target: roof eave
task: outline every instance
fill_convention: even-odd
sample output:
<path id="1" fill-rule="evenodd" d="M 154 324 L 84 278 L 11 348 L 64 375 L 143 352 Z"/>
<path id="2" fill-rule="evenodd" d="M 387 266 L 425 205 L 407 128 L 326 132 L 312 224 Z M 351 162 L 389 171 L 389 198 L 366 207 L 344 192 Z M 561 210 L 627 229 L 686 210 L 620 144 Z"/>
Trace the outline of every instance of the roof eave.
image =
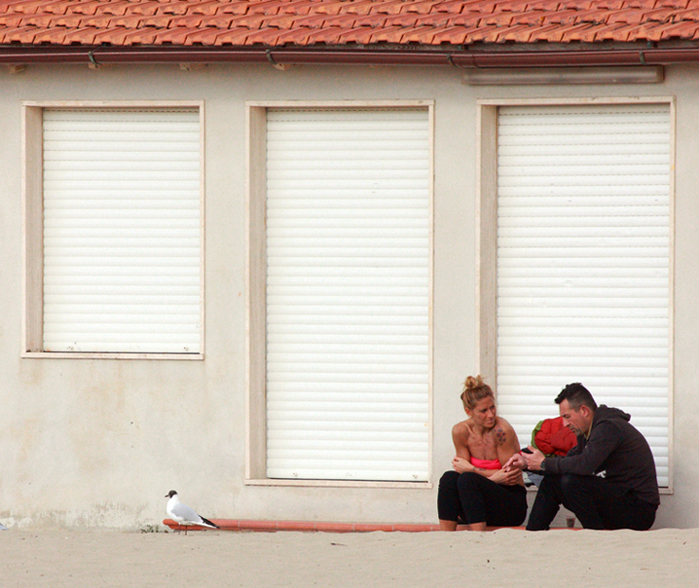
<path id="1" fill-rule="evenodd" d="M 664 65 L 699 61 L 699 44 L 680 44 L 654 45 L 631 43 L 607 45 L 562 45 L 539 44 L 483 45 L 476 47 L 448 46 L 395 46 L 391 47 L 375 46 L 271 47 L 140 46 L 118 47 L 114 46 L 0 45 L 0 64 L 95 64 L 232 63 L 271 63 L 275 65 L 293 65 L 312 64 L 323 65 L 452 66 L 464 68 L 598 66 L 645 65 Z"/>

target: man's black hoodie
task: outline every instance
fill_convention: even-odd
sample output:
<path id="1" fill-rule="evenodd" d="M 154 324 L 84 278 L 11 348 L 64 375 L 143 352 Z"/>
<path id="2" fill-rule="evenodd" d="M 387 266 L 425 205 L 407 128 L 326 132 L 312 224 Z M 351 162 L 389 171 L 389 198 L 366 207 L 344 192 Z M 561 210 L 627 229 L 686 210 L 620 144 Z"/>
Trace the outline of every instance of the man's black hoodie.
<path id="1" fill-rule="evenodd" d="M 578 436 L 578 444 L 564 457 L 545 458 L 545 473 L 552 474 L 604 475 L 610 483 L 626 488 L 635 494 L 639 500 L 655 505 L 659 505 L 659 496 L 654 459 L 648 443 L 640 432 L 630 424 L 630 415 L 618 409 L 601 405 L 595 411 L 589 436 Z"/>

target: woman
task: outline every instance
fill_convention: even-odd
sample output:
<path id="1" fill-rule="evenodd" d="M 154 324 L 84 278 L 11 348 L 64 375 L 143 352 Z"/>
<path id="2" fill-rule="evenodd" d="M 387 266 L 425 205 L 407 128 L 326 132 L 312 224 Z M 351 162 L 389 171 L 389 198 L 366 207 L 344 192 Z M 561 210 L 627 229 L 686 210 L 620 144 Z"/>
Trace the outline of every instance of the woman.
<path id="1" fill-rule="evenodd" d="M 504 470 L 504 466 L 511 456 L 520 451 L 519 443 L 512 427 L 506 420 L 497 416 L 493 391 L 480 377 L 468 376 L 461 397 L 468 419 L 453 426 L 452 434 L 456 455 L 452 462 L 453 471 L 447 471 L 440 480 L 438 498 L 438 510 L 441 530 L 456 531 L 457 521 L 465 523 L 470 530 L 483 531 L 489 526 L 518 526 L 523 523 L 527 510 L 526 491 L 520 469 Z"/>

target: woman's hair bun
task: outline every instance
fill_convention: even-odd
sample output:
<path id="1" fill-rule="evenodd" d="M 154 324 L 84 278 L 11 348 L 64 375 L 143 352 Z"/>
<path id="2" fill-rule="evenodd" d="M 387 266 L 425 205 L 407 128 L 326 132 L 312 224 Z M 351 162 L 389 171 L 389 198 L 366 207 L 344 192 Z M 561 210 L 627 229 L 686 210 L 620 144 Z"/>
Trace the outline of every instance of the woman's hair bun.
<path id="1" fill-rule="evenodd" d="M 468 376 L 465 381 L 463 390 L 461 397 L 464 407 L 472 410 L 479 401 L 486 397 L 494 397 L 493 391 L 488 385 L 484 383 L 481 375 L 476 376 Z"/>
<path id="2" fill-rule="evenodd" d="M 481 374 L 476 376 L 468 376 L 465 381 L 464 385 L 465 389 L 472 389 L 477 388 L 483 385 L 483 380 Z"/>

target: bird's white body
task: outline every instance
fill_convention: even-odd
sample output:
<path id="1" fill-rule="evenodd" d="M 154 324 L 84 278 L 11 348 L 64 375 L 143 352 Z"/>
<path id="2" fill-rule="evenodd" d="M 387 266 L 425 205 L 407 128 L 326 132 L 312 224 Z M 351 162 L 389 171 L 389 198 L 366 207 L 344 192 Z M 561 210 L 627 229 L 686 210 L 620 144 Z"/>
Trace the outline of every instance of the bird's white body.
<path id="1" fill-rule="evenodd" d="M 169 516 L 173 520 L 181 525 L 197 525 L 210 528 L 220 528 L 207 519 L 202 517 L 191 508 L 181 503 L 176 492 L 172 491 L 168 495 L 169 498 L 166 509 Z"/>

